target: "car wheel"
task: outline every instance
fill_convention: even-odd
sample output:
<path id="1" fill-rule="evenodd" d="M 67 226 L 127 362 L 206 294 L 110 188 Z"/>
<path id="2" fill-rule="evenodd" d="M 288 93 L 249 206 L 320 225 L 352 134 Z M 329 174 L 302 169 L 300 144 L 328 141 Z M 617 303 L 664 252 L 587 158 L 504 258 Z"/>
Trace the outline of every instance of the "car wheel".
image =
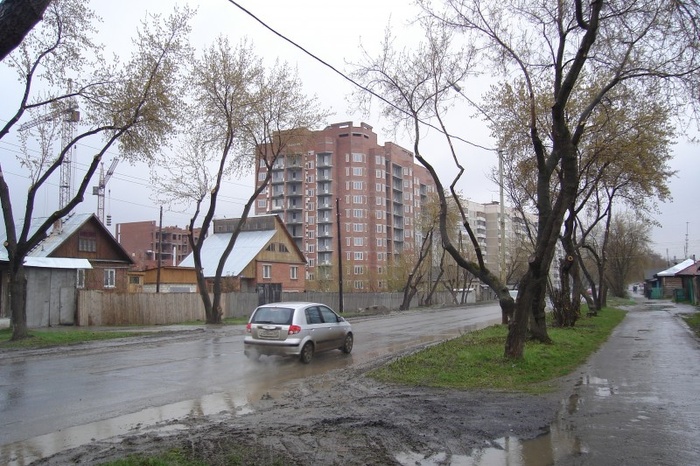
<path id="1" fill-rule="evenodd" d="M 314 352 L 314 348 L 313 343 L 309 342 L 307 342 L 302 348 L 300 355 L 300 359 L 302 363 L 308 364 L 311 360 L 313 356 Z"/>
<path id="2" fill-rule="evenodd" d="M 352 334 L 348 333 L 345 338 L 344 343 L 341 349 L 343 353 L 348 354 L 352 351 L 353 347 L 354 339 Z"/>

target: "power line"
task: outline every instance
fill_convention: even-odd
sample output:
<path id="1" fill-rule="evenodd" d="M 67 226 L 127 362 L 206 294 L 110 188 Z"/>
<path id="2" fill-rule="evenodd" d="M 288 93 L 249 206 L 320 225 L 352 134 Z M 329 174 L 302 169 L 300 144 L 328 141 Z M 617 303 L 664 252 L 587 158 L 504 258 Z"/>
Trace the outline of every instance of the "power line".
<path id="1" fill-rule="evenodd" d="M 411 114 L 365 86 L 359 83 L 316 55 L 268 25 L 254 14 L 233 0 L 228 0 L 229 2 L 252 18 L 275 35 L 282 39 L 331 70 L 355 86 L 377 98 L 398 111 L 412 118 Z M 478 148 L 488 151 L 495 151 L 498 149 L 486 147 L 457 136 L 446 133 L 440 128 L 428 122 L 418 119 L 420 123 L 433 129 L 451 138 L 455 139 L 472 146 Z"/>

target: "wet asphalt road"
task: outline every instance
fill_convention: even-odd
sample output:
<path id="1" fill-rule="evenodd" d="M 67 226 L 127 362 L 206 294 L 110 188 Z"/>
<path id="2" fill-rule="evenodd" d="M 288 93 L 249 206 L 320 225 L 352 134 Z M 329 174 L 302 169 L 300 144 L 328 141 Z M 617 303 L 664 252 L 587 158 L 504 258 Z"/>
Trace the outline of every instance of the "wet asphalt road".
<path id="1" fill-rule="evenodd" d="M 13 352 L 0 353 L 0 464 L 27 464 L 33 460 L 98 439 L 104 439 L 163 421 L 185 417 L 191 414 L 214 414 L 221 411 L 245 412 L 247 404 L 283 388 L 285 382 L 336 369 L 364 363 L 420 345 L 455 337 L 462 333 L 500 322 L 500 309 L 495 305 L 482 305 L 459 309 L 447 309 L 429 312 L 412 312 L 352 320 L 356 343 L 350 356 L 337 351 L 316 355 L 309 366 L 294 360 L 275 357 L 262 359 L 257 363 L 247 360 L 243 354 L 244 327 L 240 326 L 203 330 L 199 329 L 160 338 L 142 340 L 142 345 L 108 342 L 86 345 L 85 349 L 68 351 L 52 350 L 24 356 Z"/>
<path id="2" fill-rule="evenodd" d="M 608 342 L 579 370 L 577 378 L 572 379 L 573 384 L 571 396 L 563 402 L 563 408 L 555 430 L 563 440 L 558 443 L 567 445 L 554 460 L 556 465 L 649 465 L 688 466 L 700 464 L 700 343 L 681 319 L 679 315 L 698 311 L 691 306 L 638 298 L 640 304 L 631 308 L 623 321 L 615 330 Z"/>

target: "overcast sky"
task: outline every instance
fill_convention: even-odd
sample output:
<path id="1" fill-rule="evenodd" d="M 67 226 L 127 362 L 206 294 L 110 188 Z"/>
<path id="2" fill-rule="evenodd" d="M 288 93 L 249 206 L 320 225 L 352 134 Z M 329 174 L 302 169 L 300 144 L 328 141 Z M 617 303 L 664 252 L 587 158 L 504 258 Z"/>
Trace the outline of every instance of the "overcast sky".
<path id="1" fill-rule="evenodd" d="M 239 0 L 239 4 L 277 31 L 300 45 L 340 71 L 349 72 L 351 68 L 347 63 L 360 61 L 360 46 L 375 52 L 390 22 L 399 38 L 415 36 L 408 22 L 415 17 L 415 11 L 408 1 L 386 0 L 359 0 L 341 3 L 324 0 L 269 0 L 263 1 Z M 348 99 L 354 88 L 350 82 L 274 34 L 227 0 L 187 1 L 199 9 L 193 25 L 194 43 L 200 50 L 221 34 L 227 35 L 234 44 L 245 36 L 252 41 L 257 53 L 270 63 L 279 58 L 297 67 L 308 94 L 316 94 L 322 104 L 333 112 L 327 123 L 353 121 L 356 125 L 363 121 L 374 127 L 380 142 L 392 141 L 410 150 L 413 142 L 403 133 L 397 134 L 375 115 L 366 116 L 352 111 Z M 700 256 L 700 212 L 697 189 L 700 172 L 699 147 L 680 141 L 675 148 L 672 168 L 680 172 L 670 184 L 674 201 L 660 206 L 663 213 L 655 218 L 664 226 L 653 230 L 654 249 L 664 257 L 683 257 L 688 229 L 688 253 Z M 148 172 L 144 166 L 134 167 L 121 161 L 107 186 L 106 212 L 112 216 L 112 232 L 116 223 L 149 220 L 158 221 L 159 207 L 151 202 Z M 109 48 L 124 55 L 136 28 L 147 12 L 170 12 L 173 0 L 125 0 L 117 1 L 91 1 L 93 7 L 104 19 L 98 40 L 107 44 Z M 460 185 L 464 195 L 477 202 L 498 201 L 498 187 L 486 178 L 497 161 L 494 152 L 463 144 L 458 150 L 461 162 L 467 170 Z M 469 118 L 474 113 L 465 101 L 463 108 L 456 106 L 451 115 L 464 123 L 453 128 L 453 132 L 462 138 L 488 148 L 495 146 L 481 120 Z M 223 198 L 217 216 L 236 217 L 254 188 L 250 177 L 229 181 L 224 185 Z M 12 164 L 16 147 L 12 139 L 0 140 L 0 156 L 12 187 L 22 181 L 23 171 Z M 6 94 L 15 78 L 0 68 L 0 118 L 4 123 L 16 108 L 16 96 Z M 185 226 L 189 220 L 189 214 L 165 210 L 163 224 Z M 45 193 L 36 206 L 41 214 L 55 209 L 58 190 L 55 194 Z M 473 100 L 478 100 L 485 83 L 462 84 L 463 91 Z M 96 211 L 97 199 L 89 191 L 86 200 L 77 210 L 81 212 Z M 88 161 L 95 149 L 84 146 L 77 149 L 77 166 Z M 445 151 L 436 143 L 431 147 L 431 139 L 438 140 L 437 135 L 429 135 L 428 144 L 423 150 L 427 157 Z M 447 178 L 452 174 L 451 162 L 438 167 Z M 117 153 L 112 151 L 105 159 L 106 168 Z"/>

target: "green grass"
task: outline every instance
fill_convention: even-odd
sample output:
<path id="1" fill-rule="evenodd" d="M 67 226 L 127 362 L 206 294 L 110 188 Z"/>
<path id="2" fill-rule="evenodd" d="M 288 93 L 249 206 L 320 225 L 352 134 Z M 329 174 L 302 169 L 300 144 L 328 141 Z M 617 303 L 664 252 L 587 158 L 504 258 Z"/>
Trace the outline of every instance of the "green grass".
<path id="1" fill-rule="evenodd" d="M 700 313 L 695 313 L 695 314 L 687 315 L 682 317 L 696 335 L 700 337 Z"/>
<path id="2" fill-rule="evenodd" d="M 607 338 L 617 324 L 624 318 L 625 312 L 607 307 L 596 317 L 579 319 L 575 328 L 548 328 L 548 333 L 554 344 L 544 344 L 532 341 L 527 342 L 523 360 L 514 361 L 504 358 L 504 344 L 507 333 L 507 327 L 500 325 L 469 333 L 392 362 L 371 372 L 370 376 L 384 382 L 458 389 L 486 389 L 535 393 L 543 393 L 556 389 L 554 379 L 568 374 L 585 361 Z"/>
<path id="3" fill-rule="evenodd" d="M 98 331 L 98 332 L 71 327 L 59 328 L 53 329 L 30 330 L 30 338 L 17 341 L 10 341 L 12 334 L 11 329 L 4 329 L 0 330 L 0 349 L 23 349 L 40 348 L 78 344 L 84 342 L 146 335 L 149 333 L 141 332 L 119 331 Z"/>
<path id="4" fill-rule="evenodd" d="M 211 445 L 196 443 L 186 450 L 178 448 L 152 455 L 146 454 L 131 455 L 125 458 L 105 463 L 101 466 L 224 466 L 288 466 L 295 463 L 289 458 L 276 454 L 272 451 L 259 445 L 253 445 L 242 443 L 238 443 L 233 439 L 210 442 L 217 445 L 213 450 Z"/>

